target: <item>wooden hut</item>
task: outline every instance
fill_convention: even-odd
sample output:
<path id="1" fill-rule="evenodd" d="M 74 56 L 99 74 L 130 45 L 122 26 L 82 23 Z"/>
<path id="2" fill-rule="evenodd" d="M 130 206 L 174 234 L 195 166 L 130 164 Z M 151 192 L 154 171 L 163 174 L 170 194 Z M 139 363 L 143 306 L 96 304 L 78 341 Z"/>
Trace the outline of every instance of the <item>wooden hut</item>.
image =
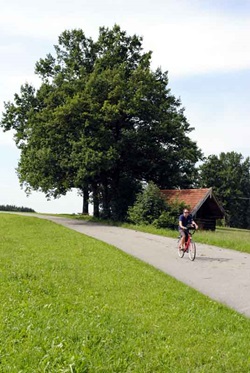
<path id="1" fill-rule="evenodd" d="M 212 188 L 202 188 L 200 189 L 191 189 L 161 190 L 161 192 L 169 203 L 178 202 L 183 202 L 190 210 L 190 212 L 197 223 L 201 229 L 211 230 L 215 230 L 216 226 L 216 220 L 223 218 L 225 214 L 224 210 L 217 200 L 213 193 Z"/>

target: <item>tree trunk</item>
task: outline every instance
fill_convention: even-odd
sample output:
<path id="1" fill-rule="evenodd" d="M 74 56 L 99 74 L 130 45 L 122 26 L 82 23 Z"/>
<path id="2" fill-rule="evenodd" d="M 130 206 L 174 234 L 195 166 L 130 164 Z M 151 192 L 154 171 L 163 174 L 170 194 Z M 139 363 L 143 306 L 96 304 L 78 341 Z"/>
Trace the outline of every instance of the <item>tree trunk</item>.
<path id="1" fill-rule="evenodd" d="M 107 179 L 105 176 L 102 181 L 103 191 L 102 200 L 103 210 L 102 215 L 103 213 L 103 218 L 110 218 L 110 210 L 109 201 L 108 184 Z"/>
<path id="2" fill-rule="evenodd" d="M 89 191 L 88 186 L 84 186 L 86 187 L 83 187 L 83 205 L 82 214 L 88 215 L 89 213 Z"/>
<path id="3" fill-rule="evenodd" d="M 93 213 L 94 217 L 99 218 L 99 203 L 98 188 L 97 183 L 93 183 L 92 185 L 93 195 Z"/>
<path id="4" fill-rule="evenodd" d="M 112 192 L 112 199 L 111 206 L 112 214 L 111 212 L 112 219 L 116 220 L 114 221 L 119 221 L 120 213 L 120 192 L 119 188 L 120 176 L 120 172 L 118 168 L 119 167 L 117 167 L 113 175 L 112 181 L 111 186 L 112 184 L 111 194 Z"/>

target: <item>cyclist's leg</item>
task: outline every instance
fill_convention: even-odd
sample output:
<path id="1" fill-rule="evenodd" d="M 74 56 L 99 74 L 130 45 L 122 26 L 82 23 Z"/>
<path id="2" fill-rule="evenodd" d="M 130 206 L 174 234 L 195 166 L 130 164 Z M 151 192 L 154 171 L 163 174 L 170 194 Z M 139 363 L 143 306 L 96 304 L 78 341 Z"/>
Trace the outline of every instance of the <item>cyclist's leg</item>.
<path id="1" fill-rule="evenodd" d="M 181 243 L 183 239 L 183 235 L 181 233 L 179 229 L 180 236 L 179 236 L 177 245 L 178 253 L 178 254 L 181 259 L 184 255 L 184 251 L 182 247 L 182 244 Z M 184 237 L 185 239 L 185 236 Z"/>
<path id="2" fill-rule="evenodd" d="M 179 248 L 184 248 L 185 246 L 185 236 L 186 238 L 185 231 L 183 229 L 179 229 L 179 230 L 181 237 L 181 238 L 179 242 Z"/>
<path id="3" fill-rule="evenodd" d="M 185 247 L 188 240 L 189 236 L 188 238 L 189 234 L 189 231 L 187 230 L 184 231 L 185 235 L 185 239 L 184 243 Z"/>

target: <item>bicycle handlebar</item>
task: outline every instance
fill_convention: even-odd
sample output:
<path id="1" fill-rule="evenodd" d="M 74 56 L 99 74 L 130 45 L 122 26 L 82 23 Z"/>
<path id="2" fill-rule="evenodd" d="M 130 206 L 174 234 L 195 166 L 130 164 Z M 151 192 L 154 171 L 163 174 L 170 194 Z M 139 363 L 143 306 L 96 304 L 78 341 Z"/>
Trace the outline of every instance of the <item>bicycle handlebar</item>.
<path id="1" fill-rule="evenodd" d="M 197 228 L 193 225 L 187 225 L 187 227 L 186 227 L 188 231 L 189 232 L 193 235 L 195 233 L 196 229 Z"/>
<path id="2" fill-rule="evenodd" d="M 186 228 L 188 229 L 192 229 L 196 230 L 196 227 L 193 225 L 189 224 L 189 226 L 188 224 Z"/>

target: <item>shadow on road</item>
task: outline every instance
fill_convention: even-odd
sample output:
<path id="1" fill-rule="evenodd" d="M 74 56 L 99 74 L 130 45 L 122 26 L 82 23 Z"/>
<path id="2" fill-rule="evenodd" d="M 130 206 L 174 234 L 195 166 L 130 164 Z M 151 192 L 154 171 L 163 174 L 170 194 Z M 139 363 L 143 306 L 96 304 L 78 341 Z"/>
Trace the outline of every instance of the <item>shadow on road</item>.
<path id="1" fill-rule="evenodd" d="M 202 256 L 200 258 L 199 256 L 195 258 L 197 259 L 195 260 L 200 261 L 208 261 L 215 262 L 213 261 L 217 262 L 215 261 L 222 262 L 226 262 L 232 260 L 228 258 L 214 258 Z"/>

